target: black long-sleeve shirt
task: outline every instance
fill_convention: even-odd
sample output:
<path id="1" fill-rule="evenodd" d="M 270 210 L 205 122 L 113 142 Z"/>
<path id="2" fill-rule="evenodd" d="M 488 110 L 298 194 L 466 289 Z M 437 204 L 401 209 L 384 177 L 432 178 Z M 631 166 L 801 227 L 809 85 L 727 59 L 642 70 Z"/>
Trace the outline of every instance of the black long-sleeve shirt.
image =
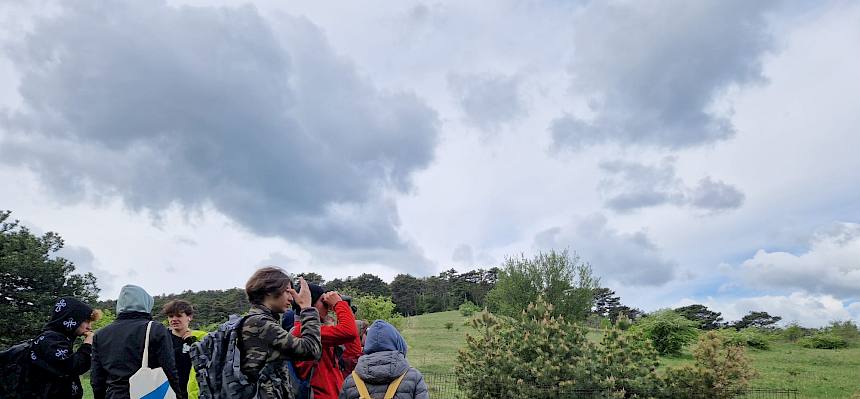
<path id="1" fill-rule="evenodd" d="M 45 331 L 34 340 L 30 356 L 30 364 L 23 387 L 23 397 L 29 398 L 74 399 L 81 399 L 83 392 L 79 377 L 90 369 L 92 348 L 90 344 L 81 344 L 77 351 L 73 351 L 74 339 L 55 331 Z"/>

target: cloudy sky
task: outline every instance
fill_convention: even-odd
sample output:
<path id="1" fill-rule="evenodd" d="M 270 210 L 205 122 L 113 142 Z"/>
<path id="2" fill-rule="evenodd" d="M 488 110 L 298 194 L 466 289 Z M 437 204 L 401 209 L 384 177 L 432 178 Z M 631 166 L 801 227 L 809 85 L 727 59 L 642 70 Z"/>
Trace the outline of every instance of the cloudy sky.
<path id="1" fill-rule="evenodd" d="M 750 310 L 764 310 L 809 325 L 860 317 L 860 9 L 858 2 L 682 1 L 442 1 L 302 2 L 264 1 L 240 5 L 235 1 L 58 1 L 0 2 L 0 205 L 35 231 L 60 231 L 68 244 L 62 255 L 99 277 L 103 297 L 113 297 L 123 283 L 138 283 L 154 294 L 240 286 L 258 265 L 277 264 L 292 272 L 315 271 L 330 279 L 371 272 L 389 280 L 397 274 L 430 275 L 452 267 L 460 271 L 497 265 L 507 256 L 564 248 L 577 252 L 626 303 L 649 310 L 702 302 L 734 320 Z"/>

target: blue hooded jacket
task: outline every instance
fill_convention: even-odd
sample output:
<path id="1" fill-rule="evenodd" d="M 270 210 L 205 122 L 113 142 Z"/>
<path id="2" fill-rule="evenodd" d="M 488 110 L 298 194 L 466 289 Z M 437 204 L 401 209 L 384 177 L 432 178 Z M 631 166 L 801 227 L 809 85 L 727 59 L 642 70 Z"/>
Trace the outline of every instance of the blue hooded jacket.
<path id="1" fill-rule="evenodd" d="M 406 359 L 407 347 L 406 342 L 394 326 L 382 320 L 377 320 L 368 328 L 364 349 L 364 355 L 360 357 L 354 372 L 366 385 L 369 392 L 373 398 L 380 398 L 384 396 L 390 383 L 402 375 L 404 376 L 395 394 L 395 399 L 429 399 L 429 393 L 421 373 L 416 369 L 411 367 Z M 345 381 L 339 399 L 359 399 L 360 395 L 356 385 L 354 376 L 350 374 Z"/>
<path id="2" fill-rule="evenodd" d="M 382 320 L 376 320 L 369 328 L 365 339 L 364 354 L 370 354 L 385 351 L 395 351 L 400 353 L 405 357 L 407 353 L 407 344 L 396 328 L 387 322 Z"/>

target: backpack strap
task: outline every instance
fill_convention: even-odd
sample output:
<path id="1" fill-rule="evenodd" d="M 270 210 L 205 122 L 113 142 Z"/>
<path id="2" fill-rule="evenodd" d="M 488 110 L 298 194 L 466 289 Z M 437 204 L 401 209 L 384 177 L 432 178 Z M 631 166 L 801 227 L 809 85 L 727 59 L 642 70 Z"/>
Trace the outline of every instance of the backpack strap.
<path id="1" fill-rule="evenodd" d="M 399 387 L 402 381 L 406 375 L 409 371 L 409 369 L 400 376 L 389 385 L 384 397 L 384 399 L 392 399 L 394 398 Z"/>
<path id="2" fill-rule="evenodd" d="M 242 347 L 243 343 L 243 333 L 242 333 L 244 325 L 249 318 L 257 315 L 251 314 L 243 315 L 237 323 L 232 332 L 235 333 L 236 339 L 236 350 L 240 352 L 239 361 L 240 370 L 241 369 L 243 360 L 243 356 L 241 356 Z M 230 332 L 228 331 L 226 339 L 229 341 Z"/>
<path id="3" fill-rule="evenodd" d="M 362 379 L 358 375 L 354 370 L 351 375 L 352 375 L 354 381 L 357 389 L 359 393 L 359 399 L 372 399 L 366 386 Z"/>
<path id="4" fill-rule="evenodd" d="M 153 321 L 148 321 L 145 336 L 145 343 L 142 356 L 142 360 L 141 369 L 147 369 L 149 364 L 148 359 L 149 342 L 150 332 Z"/>

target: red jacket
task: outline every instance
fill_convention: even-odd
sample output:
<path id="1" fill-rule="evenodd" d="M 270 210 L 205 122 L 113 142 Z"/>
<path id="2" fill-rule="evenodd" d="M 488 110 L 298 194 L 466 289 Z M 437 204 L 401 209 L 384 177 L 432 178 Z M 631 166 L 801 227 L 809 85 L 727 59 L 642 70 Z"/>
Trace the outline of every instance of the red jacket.
<path id="1" fill-rule="evenodd" d="M 344 379 L 351 374 L 357 364 L 358 358 L 363 354 L 360 336 L 356 336 L 354 340 L 346 344 L 342 356 L 345 368 L 342 372 Z"/>
<path id="2" fill-rule="evenodd" d="M 337 316 L 338 324 L 321 326 L 322 355 L 319 361 L 315 362 L 304 361 L 295 363 L 298 374 L 301 378 L 306 378 L 312 366 L 317 365 L 311 381 L 315 399 L 337 399 L 343 384 L 344 378 L 338 366 L 334 348 L 355 341 L 359 337 L 353 313 L 348 303 L 340 300 L 334 307 L 334 311 Z M 293 334 L 300 337 L 301 323 L 297 321 Z"/>

